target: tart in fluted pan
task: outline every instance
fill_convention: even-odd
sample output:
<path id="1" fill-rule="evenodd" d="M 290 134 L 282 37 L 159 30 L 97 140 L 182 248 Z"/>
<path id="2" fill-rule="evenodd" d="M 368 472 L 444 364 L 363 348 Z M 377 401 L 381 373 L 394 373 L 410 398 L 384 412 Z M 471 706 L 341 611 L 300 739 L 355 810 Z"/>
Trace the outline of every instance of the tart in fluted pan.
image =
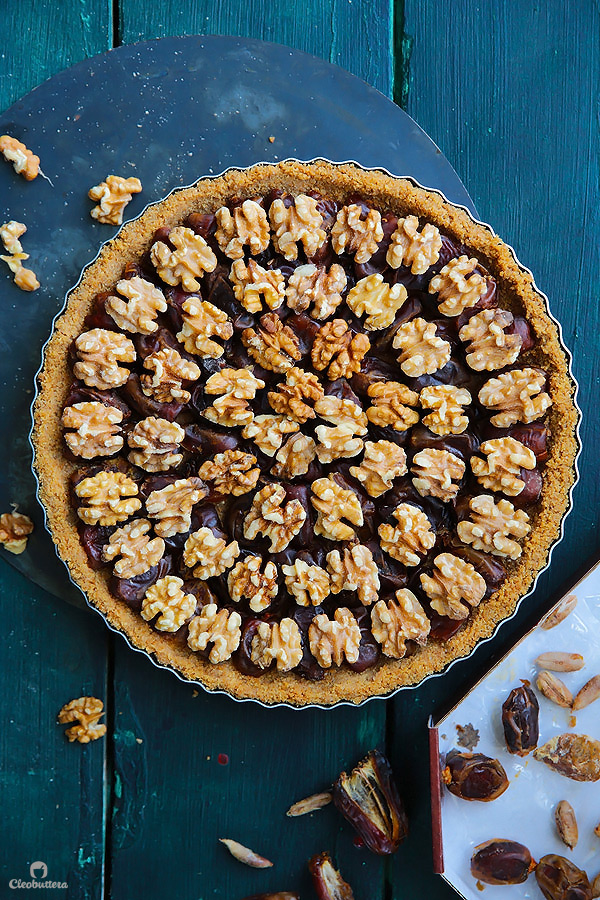
<path id="1" fill-rule="evenodd" d="M 418 682 L 468 653 L 511 613 L 545 563 L 566 511 L 574 475 L 577 415 L 566 357 L 542 297 L 507 245 L 458 207 L 408 181 L 352 165 L 289 162 L 231 171 L 174 193 L 125 226 L 85 271 L 47 345 L 35 413 L 34 442 L 41 497 L 58 551 L 91 603 L 134 645 L 187 678 L 238 697 L 293 704 L 355 702 Z"/>

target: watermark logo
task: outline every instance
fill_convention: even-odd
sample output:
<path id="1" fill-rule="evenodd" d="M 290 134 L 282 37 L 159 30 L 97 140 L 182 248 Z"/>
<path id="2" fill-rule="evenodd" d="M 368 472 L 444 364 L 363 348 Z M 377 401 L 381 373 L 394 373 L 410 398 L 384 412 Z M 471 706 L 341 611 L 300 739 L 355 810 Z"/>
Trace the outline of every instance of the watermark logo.
<path id="1" fill-rule="evenodd" d="M 36 880 L 44 880 L 47 876 L 48 872 L 48 868 L 45 862 L 37 861 L 32 863 L 30 867 L 30 875 L 31 879 Z"/>
<path id="2" fill-rule="evenodd" d="M 13 890 L 36 889 L 65 889 L 69 887 L 67 882 L 54 881 L 47 878 L 48 874 L 48 867 L 46 863 L 42 861 L 35 861 L 29 865 L 29 872 L 30 880 L 16 879 L 9 880 L 9 888 Z"/>

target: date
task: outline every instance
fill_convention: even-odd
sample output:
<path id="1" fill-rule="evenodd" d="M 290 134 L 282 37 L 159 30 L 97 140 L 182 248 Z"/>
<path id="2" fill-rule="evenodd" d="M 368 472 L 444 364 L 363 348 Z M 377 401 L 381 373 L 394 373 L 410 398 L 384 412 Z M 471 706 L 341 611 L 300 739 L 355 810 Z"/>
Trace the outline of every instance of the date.
<path id="1" fill-rule="evenodd" d="M 313 883 L 318 900 L 354 900 L 354 895 L 350 886 L 342 878 L 339 871 L 334 868 L 329 852 L 322 852 L 312 857 L 309 861 L 308 866 L 312 876 Z"/>
<path id="2" fill-rule="evenodd" d="M 546 900 L 592 900 L 592 889 L 588 878 L 585 872 L 563 857 L 555 854 L 550 854 L 543 857 L 537 864 L 535 871 L 536 880 Z"/>
<path id="3" fill-rule="evenodd" d="M 348 774 L 342 772 L 333 788 L 333 800 L 335 805 L 355 829 L 370 850 L 381 855 L 387 855 L 395 852 L 408 833 L 408 820 L 388 761 L 379 751 L 373 750 Z"/>
<path id="4" fill-rule="evenodd" d="M 453 749 L 446 755 L 446 764 L 442 774 L 442 779 L 450 792 L 464 800 L 489 802 L 498 798 L 509 787 L 509 780 L 503 767 L 499 761 L 479 753 L 462 753 Z"/>
<path id="5" fill-rule="evenodd" d="M 524 682 L 521 686 L 513 689 L 503 704 L 502 709 L 502 721 L 506 744 L 510 753 L 526 757 L 537 745 L 539 737 L 539 706 L 537 698 L 529 683 Z"/>
<path id="6" fill-rule="evenodd" d="M 473 877 L 484 883 L 495 885 L 518 884 L 525 882 L 531 872 L 535 869 L 536 865 L 528 848 L 521 844 L 507 839 L 493 839 L 476 846 L 471 861 L 471 873 Z"/>

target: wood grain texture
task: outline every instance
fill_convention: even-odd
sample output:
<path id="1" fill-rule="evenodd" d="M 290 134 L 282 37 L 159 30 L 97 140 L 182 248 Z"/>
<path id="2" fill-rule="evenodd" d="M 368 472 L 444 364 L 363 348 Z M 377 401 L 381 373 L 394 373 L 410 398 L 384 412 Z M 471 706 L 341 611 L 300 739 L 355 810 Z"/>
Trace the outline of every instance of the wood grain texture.
<path id="1" fill-rule="evenodd" d="M 3 602 L 3 724 L 0 730 L 0 766 L 2 789 L 2 816 L 0 820 L 0 896 L 7 896 L 9 879 L 30 880 L 30 865 L 37 860 L 47 863 L 49 879 L 69 883 L 69 890 L 59 895 L 79 900 L 101 900 L 104 865 L 104 794 L 103 777 L 106 743 L 103 738 L 89 745 L 70 744 L 64 736 L 65 727 L 56 724 L 57 711 L 67 702 L 84 694 L 106 698 L 105 629 L 99 618 L 75 609 L 28 583 L 22 576 L 2 563 L 0 571 Z"/>
<path id="2" fill-rule="evenodd" d="M 292 0 L 271 1 L 257 0 L 192 0 L 188 3 L 159 4 L 136 0 L 121 0 L 118 27 L 119 41 L 126 43 L 169 35 L 200 34 L 226 34 L 253 38 L 285 44 L 326 59 L 357 75 L 389 96 L 393 87 L 393 55 L 391 51 L 393 14 L 392 0 L 309 0 L 300 6 Z"/>
<path id="3" fill-rule="evenodd" d="M 0 53 L 0 109 L 5 109 L 21 96 L 57 72 L 85 58 L 109 49 L 112 45 L 112 0 L 78 0 L 72 3 L 53 3 L 48 0 L 23 0 L 18 3 L 3 3 L 0 27 L 2 38 Z"/>

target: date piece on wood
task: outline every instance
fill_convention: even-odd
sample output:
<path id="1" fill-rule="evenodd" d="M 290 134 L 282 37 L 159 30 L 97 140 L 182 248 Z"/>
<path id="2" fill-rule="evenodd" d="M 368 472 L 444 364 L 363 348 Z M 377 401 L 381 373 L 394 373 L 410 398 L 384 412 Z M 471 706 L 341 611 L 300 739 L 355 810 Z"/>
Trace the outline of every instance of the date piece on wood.
<path id="1" fill-rule="evenodd" d="M 342 878 L 339 872 L 333 865 L 329 853 L 323 852 L 311 858 L 308 864 L 312 877 L 315 890 L 318 900 L 354 900 L 354 895 L 351 888 Z"/>
<path id="2" fill-rule="evenodd" d="M 408 822 L 389 762 L 378 750 L 372 750 L 348 775 L 343 771 L 334 786 L 333 793 L 334 804 L 353 826 L 370 850 L 378 854 L 385 855 L 395 852 L 408 833 Z"/>

